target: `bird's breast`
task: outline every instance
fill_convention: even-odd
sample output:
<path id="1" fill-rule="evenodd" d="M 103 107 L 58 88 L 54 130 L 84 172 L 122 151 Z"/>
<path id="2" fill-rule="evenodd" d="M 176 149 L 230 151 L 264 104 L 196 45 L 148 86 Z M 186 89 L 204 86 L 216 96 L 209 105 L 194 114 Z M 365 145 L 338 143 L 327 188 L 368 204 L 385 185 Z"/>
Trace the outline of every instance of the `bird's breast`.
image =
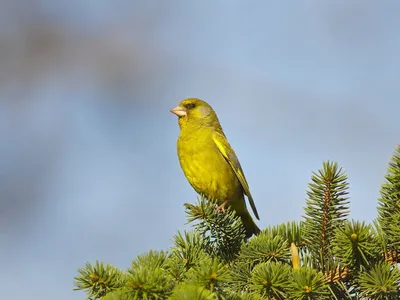
<path id="1" fill-rule="evenodd" d="M 222 202 L 234 194 L 240 189 L 240 184 L 232 168 L 222 155 L 212 139 L 212 136 L 202 135 L 196 136 L 192 136 L 178 139 L 178 155 L 181 166 L 186 177 L 189 182 L 197 192 L 204 195 L 208 198 Z"/>

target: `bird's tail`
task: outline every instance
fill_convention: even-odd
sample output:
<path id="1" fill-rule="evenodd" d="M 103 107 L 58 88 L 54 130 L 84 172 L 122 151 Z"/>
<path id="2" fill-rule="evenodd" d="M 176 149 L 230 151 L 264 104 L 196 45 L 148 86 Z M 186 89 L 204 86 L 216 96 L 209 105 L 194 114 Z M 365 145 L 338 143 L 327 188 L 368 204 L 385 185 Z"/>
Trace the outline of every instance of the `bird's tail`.
<path id="1" fill-rule="evenodd" d="M 256 235 L 258 235 L 261 231 L 255 223 L 249 212 L 243 213 L 245 214 L 240 215 L 242 222 L 246 230 L 246 238 L 250 238 L 253 234 Z"/>

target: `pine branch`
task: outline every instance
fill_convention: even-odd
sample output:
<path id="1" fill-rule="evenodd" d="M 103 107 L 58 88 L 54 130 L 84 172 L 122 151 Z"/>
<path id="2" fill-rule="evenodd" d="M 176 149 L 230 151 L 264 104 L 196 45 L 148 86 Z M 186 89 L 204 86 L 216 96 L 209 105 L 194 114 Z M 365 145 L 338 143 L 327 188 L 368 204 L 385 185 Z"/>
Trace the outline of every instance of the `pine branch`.
<path id="1" fill-rule="evenodd" d="M 139 257 L 132 262 L 132 267 L 128 271 L 128 278 L 125 290 L 125 293 L 129 299 L 166 299 L 171 294 L 175 284 L 174 280 L 167 270 L 168 266 L 168 254 L 162 251 L 148 251 L 150 252 L 137 256 Z"/>
<path id="2" fill-rule="evenodd" d="M 233 291 L 239 294 L 242 293 L 248 289 L 249 282 L 252 275 L 252 270 L 254 267 L 254 263 L 250 261 L 246 260 L 236 260 L 231 266 L 231 277 L 230 281 L 232 288 Z"/>
<path id="3" fill-rule="evenodd" d="M 399 299 L 400 293 L 400 271 L 397 265 L 396 266 L 386 263 L 382 263 L 376 265 L 372 268 L 366 272 L 361 273 L 359 280 L 360 284 L 360 291 L 361 289 L 360 297 L 368 299 Z"/>
<path id="4" fill-rule="evenodd" d="M 248 244 L 243 244 L 240 251 L 239 260 L 251 261 L 254 264 L 271 261 L 278 262 L 278 261 L 286 263 L 291 265 L 291 256 L 290 249 L 287 244 L 287 241 L 278 235 L 274 236 L 270 234 L 273 232 L 268 230 L 262 232 L 257 236 L 249 240 Z"/>
<path id="5" fill-rule="evenodd" d="M 304 267 L 293 273 L 289 282 L 288 295 L 288 299 L 332 299 L 332 294 L 329 289 L 329 286 L 326 282 L 324 276 L 321 272 L 318 272 L 314 269 Z"/>
<path id="6" fill-rule="evenodd" d="M 73 290 L 82 290 L 86 291 L 88 299 L 99 299 L 109 293 L 118 290 L 125 285 L 127 278 L 126 274 L 122 272 L 113 266 L 96 261 L 97 262 L 93 265 L 86 263 L 85 268 L 78 269 L 79 276 L 76 275 L 74 285 L 77 287 Z"/>
<path id="7" fill-rule="evenodd" d="M 346 221 L 343 227 L 338 227 L 335 232 L 335 236 L 333 240 L 334 253 L 336 258 L 340 261 L 342 265 L 346 266 L 356 273 L 369 268 L 375 263 L 382 260 L 378 247 L 379 243 L 376 232 L 373 227 L 362 222 L 354 221 Z"/>
<path id="8" fill-rule="evenodd" d="M 302 222 L 297 222 L 293 221 L 291 222 L 283 223 L 269 227 L 268 227 L 263 230 L 267 235 L 272 236 L 281 236 L 283 240 L 287 241 L 287 247 L 290 247 L 292 243 L 299 247 L 305 246 L 306 242 L 303 235 L 303 226 Z"/>
<path id="9" fill-rule="evenodd" d="M 188 222 L 192 222 L 196 232 L 198 232 L 205 242 L 205 248 L 206 252 L 225 261 L 231 261 L 236 257 L 245 238 L 245 229 L 240 218 L 236 216 L 235 212 L 229 208 L 223 213 L 216 211 L 216 205 L 211 201 L 209 201 L 202 197 L 198 200 L 196 205 L 186 203 L 185 205 Z"/>
<path id="10" fill-rule="evenodd" d="M 304 236 L 307 242 L 308 246 L 317 262 L 317 267 L 324 273 L 326 263 L 332 256 L 332 241 L 334 236 L 334 232 L 336 228 L 341 226 L 348 215 L 349 210 L 348 203 L 348 188 L 347 177 L 340 167 L 338 167 L 337 163 L 325 162 L 320 170 L 312 175 L 312 183 L 309 184 L 308 197 L 306 200 L 304 230 Z"/>
<path id="11" fill-rule="evenodd" d="M 228 284 L 230 277 L 230 273 L 227 264 L 220 262 L 217 258 L 213 258 L 207 257 L 201 261 L 195 266 L 188 271 L 187 277 L 187 281 L 189 284 L 193 284 L 209 290 L 216 293 L 219 297 L 223 295 Z"/>
<path id="12" fill-rule="evenodd" d="M 391 259 L 393 263 L 400 263 L 400 145 L 398 145 L 390 163 L 385 177 L 386 181 L 381 187 L 379 203 L 378 204 L 378 217 L 377 219 L 382 229 L 382 232 L 387 242 L 387 247 L 385 256 L 389 259 Z"/>
<path id="13" fill-rule="evenodd" d="M 183 284 L 174 289 L 172 296 L 171 295 L 170 300 L 194 300 L 192 299 L 201 300 L 214 300 L 218 299 L 216 294 L 207 289 L 204 288 L 193 284 Z"/>
<path id="14" fill-rule="evenodd" d="M 249 289 L 252 292 L 256 292 L 265 298 L 270 299 L 287 299 L 287 288 L 289 284 L 289 278 L 291 271 L 290 265 L 279 262 L 272 262 L 268 263 L 261 263 L 256 266 L 252 272 L 252 276 L 250 280 Z"/>
<path id="15" fill-rule="evenodd" d="M 170 258 L 168 262 L 168 266 L 167 270 L 171 275 L 177 282 L 182 282 L 186 279 L 186 275 L 187 271 L 198 264 L 198 263 L 209 256 L 205 251 L 205 243 L 199 233 L 195 232 L 184 232 L 183 236 L 179 231 L 178 234 L 174 236 L 174 247 L 171 248 L 171 254 Z"/>

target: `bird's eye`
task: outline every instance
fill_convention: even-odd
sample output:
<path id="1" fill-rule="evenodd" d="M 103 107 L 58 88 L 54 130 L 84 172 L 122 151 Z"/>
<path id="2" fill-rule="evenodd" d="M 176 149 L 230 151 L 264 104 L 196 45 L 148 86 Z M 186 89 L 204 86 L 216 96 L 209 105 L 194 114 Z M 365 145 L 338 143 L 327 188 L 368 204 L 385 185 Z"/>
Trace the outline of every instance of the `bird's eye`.
<path id="1" fill-rule="evenodd" d="M 193 103 L 189 103 L 188 105 L 187 103 L 187 108 L 190 109 L 195 107 L 195 104 Z"/>

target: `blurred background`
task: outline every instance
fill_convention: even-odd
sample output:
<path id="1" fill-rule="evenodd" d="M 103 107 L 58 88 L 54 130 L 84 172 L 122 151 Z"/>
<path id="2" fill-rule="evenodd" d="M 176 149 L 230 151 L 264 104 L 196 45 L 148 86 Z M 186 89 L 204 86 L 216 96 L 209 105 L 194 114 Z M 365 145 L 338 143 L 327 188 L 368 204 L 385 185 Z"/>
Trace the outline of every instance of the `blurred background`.
<path id="1" fill-rule="evenodd" d="M 389 160 L 400 139 L 400 32 L 400 2 L 330 1 L 164 1 L 86 0 L 52 1 L 46 0 L 20 1 L 2 0 L 0 12 L 0 278 L 3 299 L 84 299 L 84 292 L 73 292 L 73 278 L 84 264 L 98 259 L 126 270 L 137 255 L 150 249 L 164 249 L 170 246 L 173 235 L 179 230 L 187 229 L 183 203 L 196 201 L 196 195 L 183 176 L 176 154 L 177 119 L 168 111 L 185 97 L 199 97 L 209 102 L 217 112 L 230 142 L 241 160 L 261 217 L 259 227 L 302 218 L 307 186 L 312 172 L 319 169 L 325 160 L 336 160 L 348 173 L 350 185 L 351 217 L 370 222 L 376 217 L 377 200 Z"/>

